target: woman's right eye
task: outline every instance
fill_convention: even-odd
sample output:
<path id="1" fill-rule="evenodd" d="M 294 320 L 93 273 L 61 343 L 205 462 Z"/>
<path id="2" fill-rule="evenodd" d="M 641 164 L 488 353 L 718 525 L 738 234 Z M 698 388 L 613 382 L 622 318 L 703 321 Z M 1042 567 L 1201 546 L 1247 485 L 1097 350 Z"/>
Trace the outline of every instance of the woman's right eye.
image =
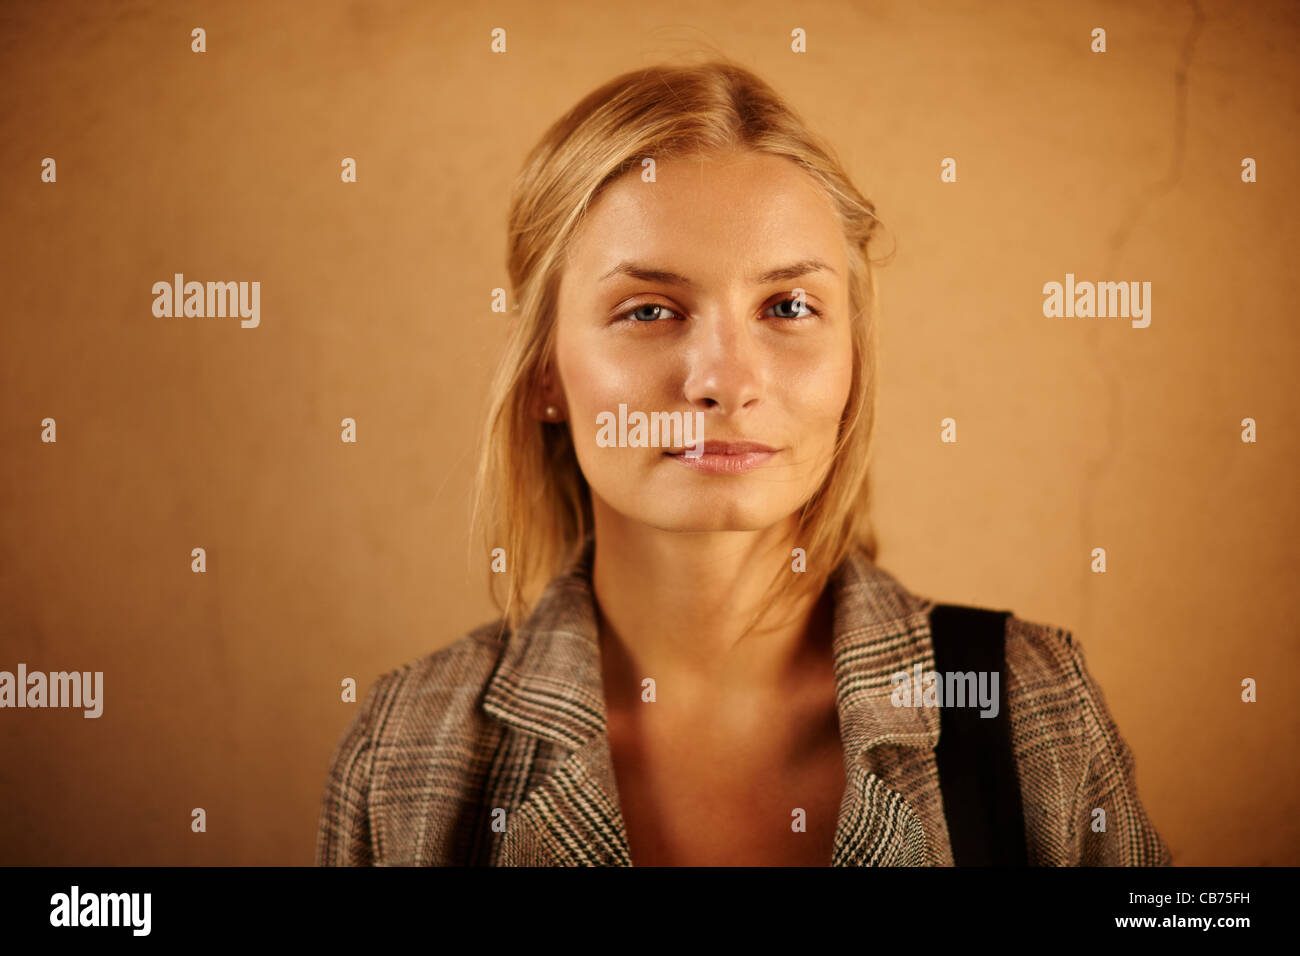
<path id="1" fill-rule="evenodd" d="M 676 315 L 675 311 L 668 307 L 657 303 L 644 303 L 620 314 L 620 318 L 632 320 L 643 323 L 652 323 L 663 317 L 665 313 L 669 315 Z"/>

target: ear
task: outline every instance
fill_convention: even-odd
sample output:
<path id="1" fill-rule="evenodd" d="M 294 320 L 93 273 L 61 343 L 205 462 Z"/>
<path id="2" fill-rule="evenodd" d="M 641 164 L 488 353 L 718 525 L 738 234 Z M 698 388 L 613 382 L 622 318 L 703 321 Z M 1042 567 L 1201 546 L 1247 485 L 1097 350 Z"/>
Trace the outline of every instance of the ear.
<path id="1" fill-rule="evenodd" d="M 557 423 L 567 419 L 567 409 L 562 392 L 556 382 L 556 376 L 548 366 L 541 374 L 541 386 L 535 390 L 532 401 L 531 414 L 542 422 Z"/>

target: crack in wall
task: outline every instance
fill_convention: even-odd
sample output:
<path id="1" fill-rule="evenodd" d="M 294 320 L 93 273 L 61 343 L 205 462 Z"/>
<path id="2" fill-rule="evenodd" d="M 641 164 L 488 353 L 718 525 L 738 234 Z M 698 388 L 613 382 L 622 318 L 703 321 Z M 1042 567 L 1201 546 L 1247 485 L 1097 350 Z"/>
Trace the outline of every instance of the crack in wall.
<path id="1" fill-rule="evenodd" d="M 1204 24 L 1205 17 L 1199 0 L 1189 0 L 1193 21 L 1184 38 L 1181 53 L 1175 69 L 1174 144 L 1167 171 L 1135 200 L 1110 236 L 1102 275 L 1109 281 L 1116 281 L 1115 270 L 1124 249 L 1144 213 L 1158 199 L 1172 192 L 1181 180 L 1186 149 L 1188 102 L 1188 78 L 1196 43 Z M 1081 490 L 1080 524 L 1083 542 L 1089 550 L 1107 536 L 1098 532 L 1093 517 L 1098 485 L 1103 474 L 1109 467 L 1119 446 L 1122 422 L 1118 379 L 1109 363 L 1103 360 L 1101 349 L 1102 336 L 1113 331 L 1110 325 L 1095 325 L 1085 331 L 1089 358 L 1099 373 L 1104 385 L 1105 407 L 1105 440 L 1101 453 L 1084 463 L 1084 479 Z M 1092 626 L 1092 606 L 1087 597 L 1093 573 L 1090 558 L 1081 571 L 1083 582 L 1079 630 L 1090 634 Z M 1107 550 L 1108 568 L 1111 555 L 1109 546 Z"/>

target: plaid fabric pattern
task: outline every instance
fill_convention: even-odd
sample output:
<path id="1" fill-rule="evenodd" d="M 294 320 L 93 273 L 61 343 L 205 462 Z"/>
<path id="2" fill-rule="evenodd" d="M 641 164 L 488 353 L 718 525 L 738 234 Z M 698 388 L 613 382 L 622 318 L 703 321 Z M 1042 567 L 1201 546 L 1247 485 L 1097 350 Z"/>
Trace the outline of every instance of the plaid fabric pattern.
<path id="1" fill-rule="evenodd" d="M 591 575 L 594 546 L 589 539 L 569 568 L 550 583 L 525 625 L 498 638 L 499 624 L 484 625 L 447 647 L 379 677 L 340 740 L 330 763 L 316 846 L 317 865 L 632 865 L 608 745 Z M 834 596 L 833 648 L 839 720 L 847 773 L 830 864 L 844 866 L 953 865 L 934 752 L 940 733 L 936 707 L 894 707 L 891 675 L 934 666 L 927 613 L 935 602 L 913 595 L 861 553 L 851 555 L 830 578 Z M 1133 758 L 1087 669 L 1080 646 L 1066 630 L 1013 617 L 1008 620 L 1004 680 L 1024 810 L 1029 861 L 1035 865 L 1170 865 L 1170 852 L 1145 814 L 1136 789 Z M 1096 808 L 1105 810 L 1105 832 L 1092 829 Z"/>

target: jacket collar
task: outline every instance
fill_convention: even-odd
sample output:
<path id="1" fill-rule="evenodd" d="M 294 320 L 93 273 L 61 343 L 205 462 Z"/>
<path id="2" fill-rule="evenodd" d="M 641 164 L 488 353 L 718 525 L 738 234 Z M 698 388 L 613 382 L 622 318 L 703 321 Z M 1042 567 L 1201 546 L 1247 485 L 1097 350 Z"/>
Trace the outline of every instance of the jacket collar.
<path id="1" fill-rule="evenodd" d="M 630 863 L 609 753 L 592 575 L 594 540 L 588 537 L 568 567 L 550 582 L 526 622 L 507 637 L 498 665 L 485 690 L 484 709 L 517 731 L 554 742 L 572 753 L 536 788 L 512 821 L 503 843 L 508 863 Z M 892 674 L 934 667 L 928 613 L 933 603 L 908 592 L 897 580 L 858 551 L 851 552 L 827 581 L 833 595 L 833 654 L 839 721 L 848 782 L 836 832 L 835 864 L 925 863 L 926 837 L 915 812 L 869 768 L 868 753 L 880 744 L 933 750 L 939 740 L 939 714 L 933 707 L 895 707 L 891 702 Z"/>
<path id="2" fill-rule="evenodd" d="M 933 662 L 928 615 L 931 603 L 907 592 L 890 574 L 869 561 L 861 552 L 852 552 L 828 580 L 833 594 L 833 655 L 841 733 L 849 765 L 879 743 L 933 748 L 938 742 L 939 720 L 935 708 L 894 707 L 890 701 L 892 675 L 920 663 L 928 670 Z M 595 543 L 589 538 L 566 570 L 550 582 L 527 621 L 508 638 L 498 666 L 487 687 L 484 704 L 487 711 L 519 731 L 545 738 L 574 751 L 607 728 L 591 575 Z"/>

